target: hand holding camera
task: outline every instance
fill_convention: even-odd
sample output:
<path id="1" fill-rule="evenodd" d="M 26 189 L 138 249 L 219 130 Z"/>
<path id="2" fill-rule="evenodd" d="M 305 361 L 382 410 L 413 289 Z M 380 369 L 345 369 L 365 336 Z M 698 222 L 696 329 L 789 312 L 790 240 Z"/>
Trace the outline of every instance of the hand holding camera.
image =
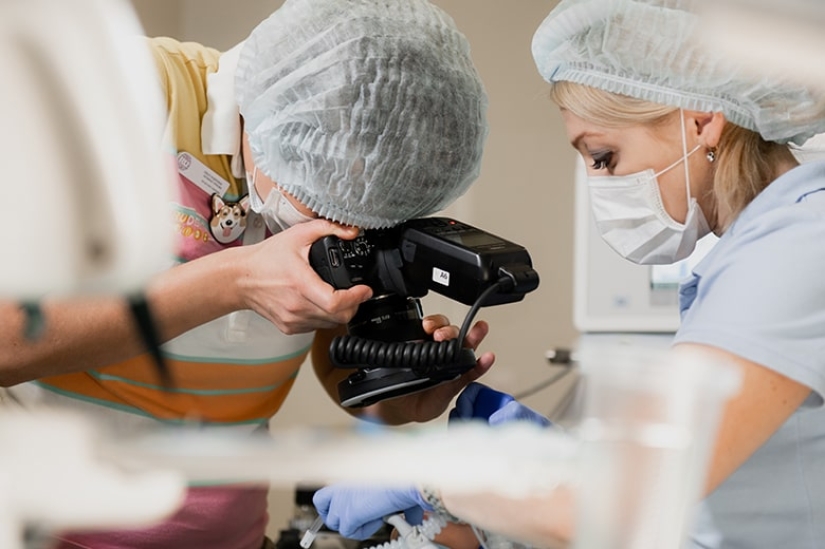
<path id="1" fill-rule="evenodd" d="M 538 286 L 538 274 L 533 270 L 529 254 L 523 247 L 450 218 L 435 217 L 414 219 L 389 229 L 366 231 L 350 242 L 330 235 L 313 244 L 310 251 L 310 263 L 319 276 L 335 288 L 344 289 L 363 283 L 373 289 L 373 297 L 362 304 L 348 325 L 349 336 L 334 339 L 329 355 L 334 366 L 358 370 L 338 385 L 341 405 L 352 407 L 364 406 L 389 398 L 415 392 L 456 379 L 477 366 L 473 349 L 462 346 L 473 318 L 480 307 L 519 301 Z M 455 339 L 433 342 L 422 328 L 423 315 L 420 300 L 430 289 L 472 307 Z M 461 387 L 472 380 L 463 380 Z"/>

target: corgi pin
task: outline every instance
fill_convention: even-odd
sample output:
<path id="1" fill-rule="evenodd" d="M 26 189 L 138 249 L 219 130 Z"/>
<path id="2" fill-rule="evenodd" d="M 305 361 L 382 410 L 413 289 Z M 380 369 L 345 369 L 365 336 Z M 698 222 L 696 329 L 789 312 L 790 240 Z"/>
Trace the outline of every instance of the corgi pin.
<path id="1" fill-rule="evenodd" d="M 226 202 L 217 194 L 212 194 L 211 201 L 211 208 L 212 214 L 209 224 L 211 233 L 217 242 L 224 244 L 232 242 L 239 238 L 245 231 L 247 223 L 247 215 L 250 207 L 250 203 L 248 195 L 244 195 L 238 202 Z"/>

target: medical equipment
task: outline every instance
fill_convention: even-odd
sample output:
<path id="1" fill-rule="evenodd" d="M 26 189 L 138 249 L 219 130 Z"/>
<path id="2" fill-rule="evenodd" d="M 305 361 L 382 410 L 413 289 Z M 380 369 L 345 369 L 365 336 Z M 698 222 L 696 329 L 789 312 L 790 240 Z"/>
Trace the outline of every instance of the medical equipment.
<path id="1" fill-rule="evenodd" d="M 300 546 L 304 549 L 308 549 L 312 544 L 316 536 L 323 526 L 323 521 L 322 517 L 318 516 L 312 523 L 303 536 L 300 542 Z"/>
<path id="2" fill-rule="evenodd" d="M 425 518 L 421 524 L 413 526 L 409 524 L 403 514 L 396 514 L 388 516 L 384 520 L 396 530 L 398 537 L 385 542 L 371 545 L 365 542 L 359 546 L 365 549 L 437 549 L 442 546 L 434 542 L 435 538 L 447 524 L 447 520 L 441 515 L 434 513 Z M 473 531 L 477 538 L 482 549 L 529 549 L 529 547 L 511 540 L 501 535 L 472 526 Z M 315 535 L 320 528 L 316 526 L 317 520 L 301 540 L 301 547 L 305 549 L 309 548 Z M 305 545 L 304 540 L 309 540 Z"/>
<path id="3" fill-rule="evenodd" d="M 455 378 L 476 365 L 473 350 L 460 346 L 478 307 L 516 302 L 538 287 L 539 279 L 526 248 L 451 218 L 431 217 L 410 220 L 390 229 L 366 231 L 351 242 L 330 235 L 312 245 L 310 252 L 310 263 L 323 280 L 339 290 L 363 283 L 373 288 L 374 297 L 362 304 L 347 326 L 349 335 L 333 339 L 329 355 L 335 367 L 359 369 L 338 385 L 340 402 L 345 406 L 354 407 L 364 406 L 389 398 L 421 390 Z M 458 338 L 444 342 L 423 341 L 428 338 L 421 325 L 422 313 L 420 299 L 431 290 L 472 307 Z"/>
<path id="4" fill-rule="evenodd" d="M 285 528 L 280 530 L 277 539 L 273 540 L 277 549 L 366 549 L 370 547 L 380 545 L 391 540 L 392 536 L 392 527 L 386 522 L 368 539 L 360 540 L 345 538 L 341 534 L 330 529 L 324 524 L 313 503 L 313 496 L 322 487 L 299 484 L 295 486 L 294 497 L 294 511 Z"/>
<path id="5" fill-rule="evenodd" d="M 741 373 L 736 365 L 724 362 L 702 352 L 674 351 L 647 346 L 607 344 L 597 346 L 592 343 L 581 350 L 581 365 L 585 378 L 584 415 L 575 430 L 581 441 L 581 475 L 577 487 L 577 533 L 573 549 L 656 549 L 681 547 L 692 524 L 694 508 L 698 503 L 705 485 L 706 473 L 725 403 L 738 392 L 741 384 Z"/>
<path id="6" fill-rule="evenodd" d="M 471 525 L 472 530 L 479 542 L 480 549 L 531 549 L 531 546 L 513 540 L 507 537 L 497 533 L 479 528 L 475 525 Z"/>
<path id="7" fill-rule="evenodd" d="M 357 543 L 347 538 L 341 538 L 341 546 L 354 545 L 353 549 L 437 549 L 439 546 L 431 541 L 447 523 L 440 515 L 432 515 L 428 517 L 419 525 L 414 526 L 409 524 L 403 514 L 396 514 L 385 517 L 387 527 L 378 531 L 386 533 L 380 536 L 378 532 L 370 538 Z M 309 549 L 314 541 L 316 534 L 320 531 L 322 523 L 319 518 L 306 532 L 300 543 L 300 548 Z M 389 538 L 392 533 L 388 531 L 390 526 L 394 528 L 399 535 L 393 539 Z"/>

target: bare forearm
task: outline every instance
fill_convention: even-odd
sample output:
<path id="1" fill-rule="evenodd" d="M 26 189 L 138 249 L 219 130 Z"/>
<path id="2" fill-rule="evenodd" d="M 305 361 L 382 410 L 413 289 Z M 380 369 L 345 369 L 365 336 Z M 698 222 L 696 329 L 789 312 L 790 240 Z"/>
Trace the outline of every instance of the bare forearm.
<path id="1" fill-rule="evenodd" d="M 45 321 L 43 333 L 35 340 L 29 340 L 24 336 L 25 316 L 15 303 L 0 303 L 0 385 L 7 386 L 38 378 L 96 368 L 134 356 L 145 350 L 125 297 L 91 297 L 83 299 L 60 300 L 52 299 L 40 303 Z M 167 341 L 194 327 L 238 308 L 237 298 L 231 291 L 231 253 L 222 252 L 172 269 L 161 274 L 149 284 L 146 294 L 161 341 Z"/>
<path id="2" fill-rule="evenodd" d="M 574 497 L 572 491 L 566 488 L 561 487 L 549 493 L 532 495 L 517 499 L 493 494 L 441 494 L 444 504 L 451 513 L 483 529 L 496 532 L 515 540 L 530 544 L 536 547 L 557 548 L 565 548 L 573 536 L 574 526 Z"/>
<path id="3" fill-rule="evenodd" d="M 334 329 L 318 330 L 313 343 L 312 354 L 312 360 L 314 372 L 328 395 L 335 403 L 339 405 L 338 384 L 355 372 L 354 370 L 337 368 L 333 365 L 329 355 L 330 346 L 334 338 L 338 336 L 343 336 L 347 334 L 346 326 L 342 325 Z M 352 416 L 364 419 L 372 419 L 388 425 L 398 425 L 410 421 L 403 417 L 403 413 L 390 409 L 387 414 L 386 402 L 381 402 L 365 408 L 347 408 L 342 406 L 343 410 Z"/>
<path id="4" fill-rule="evenodd" d="M 316 331 L 312 352 L 312 363 L 315 374 L 325 391 L 333 402 L 339 405 L 338 384 L 351 374 L 353 370 L 342 369 L 334 367 L 329 356 L 330 344 L 334 337 L 346 334 L 346 327 L 342 325 L 334 329 L 325 329 Z M 342 406 L 342 410 L 355 417 L 361 417 L 364 413 L 364 409 L 347 408 Z"/>
<path id="5" fill-rule="evenodd" d="M 810 393 L 810 388 L 770 369 L 723 350 L 694 344 L 680 344 L 674 349 L 702 353 L 714 361 L 738 369 L 742 376 L 741 388 L 738 393 L 726 403 L 719 425 L 714 452 L 710 460 L 706 480 L 705 495 L 709 495 L 721 484 L 779 429 L 803 403 Z"/>
<path id="6" fill-rule="evenodd" d="M 176 267 L 159 275 L 148 288 L 147 295 L 162 341 L 167 341 L 195 327 L 245 307 L 241 293 L 237 288 L 238 276 L 247 249 L 239 247 L 228 249 Z"/>

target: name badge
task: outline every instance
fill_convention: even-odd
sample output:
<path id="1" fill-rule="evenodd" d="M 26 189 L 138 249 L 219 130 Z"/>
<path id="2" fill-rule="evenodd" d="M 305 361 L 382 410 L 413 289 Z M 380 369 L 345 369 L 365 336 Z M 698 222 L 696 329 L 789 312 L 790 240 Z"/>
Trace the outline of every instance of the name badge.
<path id="1" fill-rule="evenodd" d="M 219 196 L 223 196 L 229 188 L 230 184 L 218 174 L 205 165 L 198 159 L 186 152 L 182 152 L 177 155 L 178 172 L 184 177 L 204 191 L 210 196 L 216 194 Z"/>

